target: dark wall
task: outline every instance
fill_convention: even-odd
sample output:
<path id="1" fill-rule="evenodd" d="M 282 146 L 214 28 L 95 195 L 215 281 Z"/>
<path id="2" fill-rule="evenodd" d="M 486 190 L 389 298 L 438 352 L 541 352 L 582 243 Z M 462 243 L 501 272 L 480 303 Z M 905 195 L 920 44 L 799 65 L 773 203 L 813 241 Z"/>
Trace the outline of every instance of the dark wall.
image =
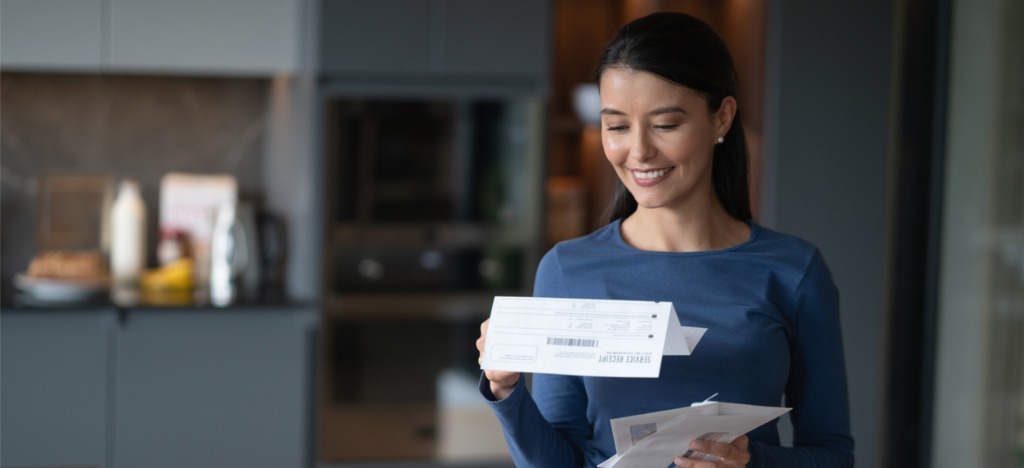
<path id="1" fill-rule="evenodd" d="M 769 7 L 765 140 L 765 166 L 762 213 L 767 225 L 802 237 L 818 245 L 831 269 L 841 294 L 841 311 L 851 402 L 852 428 L 856 444 L 857 467 L 882 466 L 879 456 L 883 385 L 887 236 L 887 200 L 890 142 L 894 6 L 889 1 L 871 0 L 862 2 L 779 1 Z"/>

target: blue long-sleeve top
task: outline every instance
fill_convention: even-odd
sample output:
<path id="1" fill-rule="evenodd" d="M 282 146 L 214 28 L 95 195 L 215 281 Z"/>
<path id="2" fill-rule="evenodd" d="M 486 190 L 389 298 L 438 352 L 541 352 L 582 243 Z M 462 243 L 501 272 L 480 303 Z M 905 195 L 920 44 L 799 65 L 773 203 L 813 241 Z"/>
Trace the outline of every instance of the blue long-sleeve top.
<path id="1" fill-rule="evenodd" d="M 483 377 L 479 387 L 500 421 L 517 467 L 594 467 L 616 453 L 609 420 L 619 417 L 687 406 L 717 393 L 716 401 L 792 407 L 793 447 L 780 447 L 777 420 L 749 432 L 751 467 L 853 467 L 853 440 L 850 432 L 847 386 L 838 309 L 838 292 L 820 252 L 808 242 L 752 224 L 748 241 L 728 249 L 688 253 L 641 251 L 626 244 L 620 236 L 620 220 L 584 237 L 559 243 L 542 258 L 536 275 L 534 295 L 541 297 L 672 301 L 682 325 L 708 329 L 691 356 L 664 356 L 659 378 L 612 378 L 533 374 L 531 395 L 522 377 L 508 397 L 497 402 Z M 680 441 L 681 454 L 690 441 Z"/>

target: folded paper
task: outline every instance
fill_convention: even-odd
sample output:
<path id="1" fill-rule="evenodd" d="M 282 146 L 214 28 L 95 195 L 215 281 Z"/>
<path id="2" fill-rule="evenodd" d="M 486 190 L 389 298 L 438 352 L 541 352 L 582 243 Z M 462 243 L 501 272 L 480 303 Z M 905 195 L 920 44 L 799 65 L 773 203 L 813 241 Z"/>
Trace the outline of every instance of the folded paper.
<path id="1" fill-rule="evenodd" d="M 672 302 L 519 297 L 499 296 L 494 299 L 486 339 L 486 347 L 481 364 L 482 369 L 587 376 L 620 377 L 658 377 L 663 355 L 690 355 L 705 332 L 706 328 L 682 327 Z"/>

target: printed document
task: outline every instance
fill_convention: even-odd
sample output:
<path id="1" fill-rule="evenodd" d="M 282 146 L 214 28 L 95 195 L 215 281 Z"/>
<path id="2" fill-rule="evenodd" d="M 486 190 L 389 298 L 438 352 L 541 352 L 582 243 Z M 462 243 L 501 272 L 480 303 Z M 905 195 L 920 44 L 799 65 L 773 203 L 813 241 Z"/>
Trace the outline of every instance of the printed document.
<path id="1" fill-rule="evenodd" d="M 597 466 L 601 468 L 645 466 L 668 466 L 676 456 L 682 455 L 700 460 L 719 461 L 718 457 L 689 450 L 689 443 L 694 440 L 707 440 L 717 442 L 730 443 L 738 437 L 788 412 L 791 408 L 757 406 L 731 403 L 705 402 L 682 408 L 613 419 L 611 423 L 616 452 L 614 456 Z"/>
<path id="2" fill-rule="evenodd" d="M 494 298 L 486 340 L 486 346 L 481 364 L 482 369 L 587 376 L 622 377 L 658 377 L 663 355 L 690 355 L 707 329 L 681 326 L 673 304 L 668 302 L 521 297 L 498 296 Z"/>

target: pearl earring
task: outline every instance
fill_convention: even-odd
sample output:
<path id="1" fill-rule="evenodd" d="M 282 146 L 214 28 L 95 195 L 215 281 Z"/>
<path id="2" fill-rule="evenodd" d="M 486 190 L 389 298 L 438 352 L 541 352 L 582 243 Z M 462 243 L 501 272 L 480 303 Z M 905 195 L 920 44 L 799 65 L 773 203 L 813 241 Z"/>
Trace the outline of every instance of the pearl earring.
<path id="1" fill-rule="evenodd" d="M 724 142 L 724 137 L 720 136 L 719 136 L 716 141 L 719 145 L 720 144 Z"/>

